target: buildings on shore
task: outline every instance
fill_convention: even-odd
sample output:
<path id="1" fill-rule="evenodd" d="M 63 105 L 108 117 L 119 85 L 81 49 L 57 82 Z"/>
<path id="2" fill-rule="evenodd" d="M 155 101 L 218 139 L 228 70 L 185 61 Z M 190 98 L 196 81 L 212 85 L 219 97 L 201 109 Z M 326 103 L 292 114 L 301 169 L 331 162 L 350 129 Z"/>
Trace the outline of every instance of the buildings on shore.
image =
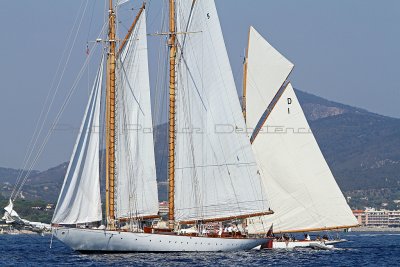
<path id="1" fill-rule="evenodd" d="M 375 227 L 400 227 L 400 210 L 387 210 L 383 209 L 381 210 L 377 210 L 373 208 L 367 208 L 364 210 L 353 210 L 353 213 L 357 219 L 360 225 L 364 226 Z"/>

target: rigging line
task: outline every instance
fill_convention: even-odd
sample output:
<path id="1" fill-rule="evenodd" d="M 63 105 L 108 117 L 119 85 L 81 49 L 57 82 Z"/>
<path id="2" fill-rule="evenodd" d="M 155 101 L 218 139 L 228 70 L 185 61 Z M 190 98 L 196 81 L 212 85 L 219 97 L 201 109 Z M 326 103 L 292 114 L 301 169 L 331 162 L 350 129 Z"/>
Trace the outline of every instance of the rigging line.
<path id="1" fill-rule="evenodd" d="M 204 201 L 204 194 L 201 194 L 200 189 L 200 178 L 196 168 L 194 167 L 191 174 L 192 180 L 192 190 L 194 193 L 194 201 L 197 205 L 196 211 L 200 216 L 204 216 L 205 208 L 202 204 Z M 181 63 L 183 58 L 184 67 L 187 71 L 189 75 L 190 81 L 192 82 L 203 105 L 203 110 L 198 112 L 202 112 L 207 109 L 205 104 L 200 94 L 199 89 L 196 84 L 192 73 L 188 66 L 186 61 L 183 55 L 183 51 L 184 45 L 180 45 L 179 39 L 178 42 L 177 40 L 178 46 L 180 50 L 178 61 L 178 68 L 183 65 L 179 63 Z M 188 142 L 190 142 L 190 149 L 191 161 L 193 165 L 196 165 L 196 160 L 194 148 L 194 136 L 189 133 L 188 138 Z M 182 104 L 184 109 L 183 114 L 185 120 L 187 124 L 189 124 L 192 111 L 188 105 L 183 105 L 189 101 L 183 101 Z M 185 27 L 185 23 L 183 23 L 183 27 L 187 32 L 190 22 L 191 18 L 193 15 L 193 10 L 195 1 L 193 1 L 190 12 L 188 21 Z M 182 81 L 181 84 L 181 89 L 178 95 L 181 99 L 186 99 L 190 96 L 185 95 L 186 91 Z M 184 35 L 183 43 L 185 44 L 187 39 L 191 39 Z M 182 72 L 179 72 L 180 80 L 183 81 Z M 201 176 L 204 180 L 204 169 L 201 173 Z M 204 158 L 200 157 L 203 163 L 204 165 Z M 190 90 L 186 93 L 190 94 Z M 198 70 L 201 73 L 200 67 Z M 183 16 L 181 9 L 181 16 Z M 193 127 L 191 124 L 189 128 Z M 202 142 L 204 142 L 202 137 Z"/>
<path id="2" fill-rule="evenodd" d="M 66 44 L 61 57 L 56 71 L 51 84 L 50 89 L 47 95 L 42 109 L 36 124 L 35 129 L 25 154 L 23 162 L 24 162 L 23 166 L 20 170 L 18 177 L 13 190 L 10 196 L 12 199 L 13 194 L 18 186 L 18 184 L 23 175 L 24 170 L 28 165 L 32 154 L 36 146 L 38 138 L 41 134 L 44 124 L 46 121 L 53 102 L 56 94 L 57 94 L 59 85 L 56 88 L 53 96 L 51 101 L 49 105 L 45 104 L 48 102 L 50 95 L 55 83 L 57 75 L 59 72 L 61 66 L 62 60 L 64 56 L 67 51 L 68 45 L 77 22 L 78 22 L 80 11 L 84 2 L 82 2 L 79 8 L 72 27 L 69 33 Z M 76 34 L 66 61 L 65 66 L 68 64 L 70 56 L 76 40 Z M 47 112 L 42 122 L 39 132 L 37 130 L 43 115 L 46 107 L 48 107 Z M 88 0 L 87 1 L 84 10 L 81 17 L 78 29 L 78 32 L 87 6 Z M 62 79 L 64 74 L 65 68 L 61 75 L 60 80 Z"/>
<path id="3" fill-rule="evenodd" d="M 218 54 L 216 54 L 216 51 L 214 41 L 210 32 L 211 31 L 207 31 L 209 36 L 210 41 L 213 48 L 212 51 L 214 54 L 216 59 L 218 59 Z M 231 183 L 232 190 L 237 201 L 238 198 L 235 188 L 234 189 L 232 178 L 230 174 L 229 176 L 229 180 Z M 231 99 L 228 96 L 229 105 L 228 105 L 231 114 L 235 114 L 232 109 L 232 104 L 229 100 Z M 225 154 L 220 137 L 218 137 L 219 142 L 221 150 L 222 151 L 224 156 Z M 226 91 L 230 89 L 226 86 L 226 81 L 222 78 L 223 87 Z M 253 176 L 250 172 L 249 168 L 247 168 L 247 173 L 249 178 L 253 177 Z M 236 86 L 233 79 L 233 84 L 235 87 L 234 93 L 235 93 L 237 97 L 237 91 Z M 222 73 L 221 67 L 218 63 L 217 66 L 220 74 L 221 73 Z M 236 126 L 238 124 L 236 118 L 235 120 L 235 116 L 232 116 L 233 119 Z M 222 42 L 225 50 L 226 52 L 225 44 L 222 35 Z M 243 149 L 242 150 L 242 156 L 245 157 L 245 155 Z M 237 202 L 238 206 L 238 209 L 241 210 L 241 209 L 238 202 Z M 214 116 L 211 111 L 211 115 L 214 121 Z M 230 70 L 231 68 L 229 64 L 229 57 L 228 59 L 228 63 Z M 209 28 L 208 23 L 206 23 L 206 27 Z M 227 165 L 227 170 L 229 173 L 229 169 Z M 219 25 L 219 20 L 217 16 L 218 23 Z M 217 15 L 217 10 L 216 12 L 216 17 Z M 240 146 L 243 147 L 243 144 Z M 220 28 L 219 33 L 221 30 Z M 222 74 L 221 77 L 223 77 Z"/>
<path id="4" fill-rule="evenodd" d="M 118 72 L 118 81 L 116 93 L 117 104 L 116 107 L 116 134 L 119 144 L 121 144 L 122 149 L 127 150 L 128 155 L 126 158 L 127 162 L 131 158 L 130 151 L 130 143 L 128 132 L 127 125 L 122 122 L 127 122 L 127 110 L 125 101 L 123 101 L 127 96 L 125 95 L 126 91 L 118 89 L 126 83 L 127 77 L 122 82 L 123 78 L 121 72 Z M 126 189 L 127 189 L 128 193 L 128 214 L 131 214 L 131 209 L 132 205 L 130 192 L 132 186 L 131 179 L 129 179 L 127 184 L 123 187 L 121 185 L 121 179 L 117 179 L 117 184 L 118 192 L 120 187 Z M 117 192 L 116 196 L 118 205 L 117 209 L 117 215 L 124 216 L 122 208 L 122 203 L 127 201 L 119 197 L 121 194 Z M 118 174 L 121 169 L 117 166 L 121 166 L 121 162 L 125 159 L 121 155 L 121 150 L 116 151 L 116 163 Z M 126 170 L 125 177 L 131 177 L 131 169 L 128 162 Z M 122 61 L 120 55 L 119 60 L 120 64 L 116 65 L 119 70 L 122 66 Z M 125 59 L 130 53 L 130 46 L 126 46 L 128 51 L 125 54 Z"/>
<path id="5" fill-rule="evenodd" d="M 22 189 L 22 188 L 26 182 L 26 181 L 29 176 L 42 153 L 49 139 L 64 111 L 77 87 L 79 82 L 82 77 L 90 59 L 93 54 L 93 50 L 86 59 L 84 64 L 81 69 L 70 90 L 68 93 L 67 97 L 62 105 L 44 139 L 42 145 L 41 145 L 26 174 L 14 196 L 13 200 L 15 200 Z"/>
<path id="6" fill-rule="evenodd" d="M 233 166 L 241 167 L 248 166 L 257 166 L 257 164 L 250 162 L 248 163 L 241 163 L 239 164 L 235 163 L 231 163 L 215 164 L 201 165 L 191 166 L 176 168 L 177 169 L 186 169 L 199 168 L 216 167 Z"/>
<path id="7" fill-rule="evenodd" d="M 151 15 L 152 19 L 150 22 L 150 16 L 146 16 L 147 21 L 146 21 L 149 28 L 149 29 L 153 28 L 153 27 L 157 21 L 157 20 L 160 16 L 160 12 L 161 13 L 163 14 L 164 10 L 162 6 L 161 6 L 156 13 L 152 16 Z M 153 10 L 151 9 L 150 9 L 150 5 L 151 1 L 148 2 L 150 3 L 146 6 L 147 8 L 145 9 L 149 10 Z M 163 15 L 160 17 L 162 17 Z"/>
<path id="8" fill-rule="evenodd" d="M 89 41 L 89 37 L 91 30 L 93 17 L 95 6 L 96 1 L 94 0 L 93 0 L 92 11 L 90 17 L 89 25 L 86 40 L 86 54 L 90 53 L 89 52 L 89 44 L 88 46 Z M 90 94 L 90 69 L 88 66 L 87 74 L 87 78 L 88 85 L 87 83 L 88 89 L 88 97 Z"/>
<path id="9" fill-rule="evenodd" d="M 203 98 L 201 96 L 198 86 L 196 85 L 194 77 L 186 61 L 184 56 L 183 55 L 183 47 L 181 47 L 179 41 L 177 40 L 178 47 L 182 48 L 181 49 L 180 60 L 181 58 L 183 62 L 190 77 L 196 90 L 198 97 L 199 97 L 202 104 L 205 110 L 207 111 L 207 108 L 205 103 L 204 102 Z"/>
<path id="10" fill-rule="evenodd" d="M 199 175 L 196 169 L 197 168 L 192 168 L 193 170 L 191 174 L 192 186 L 193 195 L 195 203 L 199 206 L 201 206 L 202 201 L 200 189 L 199 191 Z M 190 157 L 192 165 L 196 165 L 196 159 L 194 151 L 194 145 L 193 136 L 189 131 L 189 134 L 184 136 L 188 136 L 187 141 L 191 144 L 189 145 L 190 151 Z M 182 113 L 184 117 L 186 123 L 189 124 L 189 116 L 190 118 L 192 113 L 189 106 L 184 104 L 184 103 L 188 103 L 188 101 L 182 101 L 182 107 L 183 111 Z M 186 90 L 184 90 L 183 82 L 181 82 L 181 89 L 179 94 L 178 95 L 178 100 L 188 98 L 185 93 L 186 93 Z M 178 80 L 183 81 L 182 73 L 183 72 L 178 70 L 178 74 L 180 79 Z M 175 167 L 175 170 L 180 169 L 184 169 Z M 182 185 L 183 183 L 183 178 L 181 183 Z M 179 114 L 179 109 L 178 111 L 178 116 Z"/>
<path id="11" fill-rule="evenodd" d="M 87 43 L 88 41 L 88 40 L 91 30 L 92 23 L 94 11 L 96 2 L 97 1 L 93 0 L 92 11 L 91 13 L 89 25 L 87 35 Z"/>
<path id="12" fill-rule="evenodd" d="M 77 138 L 73 151 L 70 163 L 68 167 L 66 175 L 71 177 L 77 169 L 76 167 L 80 168 L 78 163 L 79 159 L 86 159 L 91 140 L 96 133 L 96 127 L 98 127 L 96 120 L 100 118 L 95 117 L 96 112 L 99 98 L 101 99 L 101 89 L 102 72 L 101 72 L 104 61 L 104 57 L 103 55 L 100 65 L 96 74 L 96 76 L 91 92 L 88 103 L 85 110 L 83 120 L 80 127 L 80 131 Z M 59 199 L 64 199 L 66 194 L 67 194 L 68 188 L 65 187 L 68 182 L 69 177 L 63 180 L 62 190 L 60 194 Z M 52 222 L 54 218 L 58 216 L 60 203 L 58 203 L 55 211 L 53 214 Z M 78 148 L 83 147 L 83 150 L 79 151 Z M 79 171 L 82 173 L 82 170 Z"/>
<path id="13" fill-rule="evenodd" d="M 206 205 L 203 207 L 213 208 L 215 209 L 214 210 L 218 210 L 222 211 L 227 210 L 223 208 L 224 206 L 219 205 L 221 204 L 212 204 L 210 205 Z M 265 200 L 261 199 L 254 199 L 256 200 L 248 201 L 242 201 L 238 202 L 245 205 L 246 204 L 248 205 L 254 203 L 262 202 Z M 200 208 L 195 206 L 196 207 L 182 208 L 177 209 L 179 210 L 188 210 L 198 208 Z M 214 208 L 219 208 L 221 209 L 216 209 Z"/>
<path id="14" fill-rule="evenodd" d="M 199 178 L 195 168 L 193 168 L 193 174 L 194 180 L 192 184 L 192 189 L 195 193 L 194 198 L 195 196 L 195 203 L 197 203 L 199 207 L 197 210 L 197 212 L 204 215 L 204 211 L 203 208 L 200 208 L 202 201 L 202 195 L 196 194 L 199 191 L 195 189 L 198 188 Z M 199 92 L 195 82 L 195 80 L 187 64 L 183 57 L 183 47 L 178 43 L 179 47 L 181 51 L 179 54 L 180 57 L 178 62 L 182 62 L 182 58 L 185 68 L 188 72 L 192 83 L 193 83 L 196 88 L 197 93 L 199 94 Z M 190 148 L 192 156 L 192 162 L 194 166 L 195 164 L 194 149 L 193 136 L 189 135 Z M 184 105 L 184 110 L 185 108 L 184 114 L 185 120 L 188 124 L 191 112 L 188 110 L 188 106 Z M 194 2 L 192 2 L 191 13 L 188 20 L 187 24 L 183 23 L 183 28 L 184 26 L 187 31 L 189 26 L 191 17 L 193 13 L 193 6 Z M 185 98 L 184 94 L 186 90 L 181 90 L 181 95 Z M 188 39 L 185 34 L 184 39 L 184 44 Z M 197 66 L 199 73 L 201 73 L 201 69 Z M 181 81 L 182 79 L 182 74 L 180 71 Z M 206 103 L 202 102 L 204 108 Z M 177 65 L 182 67 L 182 64 Z M 216 157 L 215 152 L 214 153 L 214 157 Z M 195 55 L 194 51 L 191 52 Z M 183 82 L 182 84 L 181 86 L 183 86 Z M 202 100 L 200 96 L 201 102 Z M 180 88 L 183 89 L 184 87 Z"/>
<path id="15" fill-rule="evenodd" d="M 138 107 L 142 114 L 145 116 L 144 111 L 143 111 L 139 102 L 133 91 L 132 86 L 131 86 L 127 75 L 126 72 L 124 65 L 121 59 L 119 57 L 119 60 L 121 64 L 121 68 L 126 78 L 126 82 L 133 97 L 135 101 L 138 105 Z"/>
<path id="16" fill-rule="evenodd" d="M 74 22 L 73 26 L 71 29 L 67 39 L 67 42 L 64 49 L 61 57 L 55 74 L 52 81 L 50 88 L 47 95 L 42 109 L 36 124 L 35 129 L 30 141 L 26 152 L 24 158 L 23 163 L 24 161 L 23 166 L 21 166 L 19 174 L 10 197 L 12 197 L 16 189 L 26 167 L 27 167 L 29 160 L 28 160 L 33 152 L 34 148 L 34 145 L 32 148 L 33 140 L 34 140 L 37 133 L 38 127 L 42 118 L 45 108 L 45 107 L 49 105 L 46 104 L 50 96 L 51 90 L 53 87 L 63 59 L 68 47 L 69 42 L 76 24 L 78 20 L 81 8 L 84 2 L 82 2 L 75 19 Z M 30 153 L 28 152 L 31 151 Z"/>
<path id="17" fill-rule="evenodd" d="M 168 47 L 165 45 L 167 36 L 163 37 L 165 38 L 160 38 L 158 46 L 159 46 L 157 70 L 156 82 L 155 89 L 155 103 L 153 112 L 155 115 L 153 118 L 153 129 L 155 129 L 155 125 L 168 125 L 160 123 L 163 119 L 163 114 L 167 114 L 167 112 L 163 112 L 166 108 L 167 100 L 166 102 L 167 95 L 167 91 L 162 89 L 167 88 L 166 75 L 167 71 L 168 61 L 167 56 Z M 154 135 L 155 138 L 154 145 L 157 141 L 161 150 L 161 155 L 167 155 L 168 139 L 168 134 L 164 135 L 162 134 L 162 130 L 166 130 L 164 131 L 167 132 L 167 127 L 158 126 L 157 131 Z M 161 156 L 161 162 L 156 169 L 156 174 L 161 175 L 157 172 L 165 173 L 168 169 L 163 167 L 168 159 L 166 156 Z M 160 28 L 163 30 L 166 30 L 166 14 L 165 10 L 166 8 L 166 4 L 164 4 L 161 9 L 162 11 L 162 16 Z M 159 141 L 160 136 L 164 136 L 163 140 Z M 158 152 L 155 156 L 159 159 L 157 156 Z"/>
<path id="18" fill-rule="evenodd" d="M 153 125 L 161 124 L 160 123 L 161 112 L 164 107 L 164 95 L 166 94 L 166 90 L 161 90 L 167 87 L 165 81 L 167 75 L 163 75 L 166 71 L 167 60 L 166 51 L 167 46 L 165 46 L 167 36 L 164 36 L 164 38 L 159 38 L 158 51 L 157 67 L 157 71 L 155 87 L 155 93 L 153 109 L 154 118 Z M 160 28 L 162 31 L 166 31 L 166 26 L 165 28 L 166 20 L 166 14 L 165 10 L 166 8 L 166 4 L 161 5 L 161 13 Z M 161 102 L 161 104 L 158 103 Z"/>
<path id="19" fill-rule="evenodd" d="M 18 195 L 21 191 L 27 179 L 30 175 L 32 171 L 43 151 L 49 139 L 51 134 L 59 120 L 65 108 L 62 107 L 63 110 L 60 109 L 61 113 L 59 118 L 55 117 L 55 122 L 57 119 L 57 122 L 53 123 L 43 141 L 41 146 L 39 147 L 35 157 L 33 158 L 31 163 L 26 174 L 21 183 L 13 199 L 14 200 L 16 199 Z M 92 51 L 86 59 L 85 63 L 77 77 L 71 89 L 71 90 L 75 90 L 75 88 L 82 77 L 86 68 L 86 67 L 90 61 L 92 54 Z M 69 99 L 72 95 L 67 95 L 68 102 L 67 105 L 69 103 Z M 100 35 L 101 35 L 104 29 L 104 26 L 103 28 Z M 64 102 L 63 106 L 66 103 Z"/>
<path id="20" fill-rule="evenodd" d="M 212 47 L 213 47 L 212 51 L 215 55 L 215 59 L 220 57 L 216 54 L 215 44 L 214 46 L 214 41 L 210 33 L 210 31 L 208 31 L 208 35 L 210 39 Z M 235 198 L 237 198 L 237 195 L 233 187 L 233 184 L 232 177 L 229 175 L 230 180 L 233 192 L 234 192 Z M 219 142 L 220 148 L 223 153 L 225 155 L 223 147 L 221 138 L 220 137 L 218 138 Z M 232 99 L 228 98 L 229 103 L 228 107 L 229 107 L 231 114 L 235 114 L 232 109 L 232 104 L 229 100 L 231 100 Z M 255 176 L 251 173 L 249 168 L 246 168 L 248 176 L 250 177 L 254 177 Z M 224 83 L 223 88 L 225 88 L 225 90 L 229 90 L 226 85 L 226 81 L 222 78 L 223 85 Z M 211 117 L 212 117 L 214 122 L 215 122 L 214 115 L 212 111 L 211 113 Z M 219 72 L 222 73 L 220 64 L 218 66 Z M 241 150 L 242 152 L 241 154 L 244 158 L 245 156 L 243 149 Z M 237 124 L 235 116 L 231 117 L 234 119 L 235 124 Z M 234 92 L 237 96 L 237 90 L 234 90 Z M 245 140 L 243 139 L 239 139 L 243 142 Z M 229 173 L 229 169 L 227 165 L 227 170 Z M 207 23 L 205 27 L 209 27 Z M 244 147 L 244 144 L 242 144 L 242 147 Z M 226 161 L 226 157 L 224 156 L 225 159 Z"/>

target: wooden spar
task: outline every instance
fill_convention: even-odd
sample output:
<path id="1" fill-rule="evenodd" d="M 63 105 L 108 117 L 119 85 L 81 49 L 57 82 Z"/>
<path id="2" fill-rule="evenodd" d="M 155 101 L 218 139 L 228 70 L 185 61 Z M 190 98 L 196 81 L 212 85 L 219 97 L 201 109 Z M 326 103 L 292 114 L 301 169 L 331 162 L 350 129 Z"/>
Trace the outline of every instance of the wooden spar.
<path id="1" fill-rule="evenodd" d="M 261 216 L 274 214 L 275 213 L 271 210 L 268 211 L 250 214 L 241 215 L 237 216 L 233 216 L 218 218 L 207 219 L 197 220 L 180 221 L 179 223 L 182 224 L 194 224 L 197 222 L 207 223 L 212 222 L 218 222 L 231 220 L 238 219 L 242 219 L 246 218 L 257 217 Z"/>
<path id="2" fill-rule="evenodd" d="M 250 143 L 252 144 L 264 125 L 266 121 L 271 113 L 273 109 L 283 94 L 289 84 L 289 82 L 286 83 L 286 80 L 281 87 L 277 92 L 271 102 L 268 106 L 262 117 L 262 120 L 260 125 L 256 125 L 258 126 L 254 131 L 250 139 Z M 289 73 L 288 77 L 290 75 Z"/>
<path id="3" fill-rule="evenodd" d="M 121 222 L 124 222 L 134 220 L 141 220 L 139 221 L 145 220 L 156 219 L 162 217 L 159 215 L 150 215 L 146 216 L 140 216 L 124 217 L 119 218 L 117 219 Z"/>
<path id="4" fill-rule="evenodd" d="M 168 198 L 169 202 L 169 228 L 172 229 L 174 228 L 174 222 L 175 218 L 174 211 L 174 202 L 175 186 L 174 182 L 175 174 L 175 112 L 175 75 L 176 45 L 175 17 L 175 4 L 174 0 L 169 0 L 169 38 L 168 45 L 170 50 L 169 57 L 169 74 L 170 78 L 169 87 L 169 145 L 168 168 L 169 194 Z"/>
<path id="5" fill-rule="evenodd" d="M 247 63 L 248 55 L 250 40 L 250 30 L 249 28 L 248 37 L 248 43 L 246 51 L 245 59 L 244 63 L 243 76 L 243 86 L 242 105 L 242 111 L 245 122 L 246 122 L 246 92 L 247 74 Z"/>
<path id="6" fill-rule="evenodd" d="M 327 231 L 332 230 L 336 230 L 349 228 L 358 227 L 361 225 L 357 224 L 355 225 L 342 226 L 328 227 L 315 228 L 303 229 L 290 230 L 282 231 L 273 231 L 274 234 L 287 233 L 293 233 L 308 232 Z M 262 233 L 257 233 L 260 234 L 264 234 Z"/>
<path id="7" fill-rule="evenodd" d="M 117 55 L 119 55 L 122 50 L 126 44 L 126 43 L 133 31 L 142 13 L 145 8 L 145 4 L 147 4 L 144 2 L 141 7 L 133 22 L 128 31 L 120 46 L 119 47 Z"/>
<path id="8" fill-rule="evenodd" d="M 115 13 L 114 13 L 112 0 L 109 0 L 109 30 L 108 34 L 109 44 L 109 52 L 107 58 L 107 79 L 106 86 L 107 84 L 106 103 L 106 204 L 107 224 L 107 228 L 111 229 L 115 228 L 115 177 L 115 76 L 116 58 L 115 51 L 116 53 L 115 19 Z"/>

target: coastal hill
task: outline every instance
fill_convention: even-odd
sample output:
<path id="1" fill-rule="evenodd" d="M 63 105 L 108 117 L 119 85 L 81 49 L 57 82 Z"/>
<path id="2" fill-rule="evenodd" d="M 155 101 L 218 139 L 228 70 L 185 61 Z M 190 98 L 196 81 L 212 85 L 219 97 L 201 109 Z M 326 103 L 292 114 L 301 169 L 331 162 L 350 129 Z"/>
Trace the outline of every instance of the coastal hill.
<path id="1" fill-rule="evenodd" d="M 354 208 L 362 208 L 367 206 L 395 208 L 397 204 L 392 201 L 400 199 L 400 120 L 372 113 L 362 109 L 330 101 L 302 91 L 296 90 L 297 94 L 313 132 L 328 163 L 340 187 L 349 200 L 350 205 Z M 29 176 L 26 184 L 23 189 L 21 197 L 27 199 L 40 199 L 50 203 L 55 203 L 67 168 L 67 163 L 63 163 L 58 166 L 42 172 L 34 171 Z M 155 151 L 159 184 L 160 200 L 165 200 L 167 196 L 166 174 L 167 166 L 167 124 L 157 125 L 154 134 L 156 146 Z M 14 169 L 6 168 L 0 168 L 0 193 L 4 199 L 10 194 L 19 171 Z"/>
<path id="2" fill-rule="evenodd" d="M 330 167 L 338 183 L 345 195 L 352 198 L 349 202 L 352 207 L 362 208 L 368 206 L 394 209 L 399 207 L 392 201 L 400 199 L 400 119 L 392 118 L 376 114 L 360 109 L 329 101 L 303 92 L 297 91 L 301 103 L 305 112 L 311 128 Z"/>

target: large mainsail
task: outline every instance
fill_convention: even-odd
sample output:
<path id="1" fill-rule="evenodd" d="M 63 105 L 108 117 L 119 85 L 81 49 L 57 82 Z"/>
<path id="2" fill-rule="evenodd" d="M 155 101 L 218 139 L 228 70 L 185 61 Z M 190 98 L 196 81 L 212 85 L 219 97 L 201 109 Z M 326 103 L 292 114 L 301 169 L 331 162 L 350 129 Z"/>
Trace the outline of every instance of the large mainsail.
<path id="1" fill-rule="evenodd" d="M 234 217 L 266 212 L 269 207 L 249 141 L 243 131 L 245 126 L 229 61 L 227 54 L 214 1 L 210 0 L 192 1 L 180 0 L 176 1 L 177 29 L 177 45 L 176 126 L 175 205 L 175 220 L 182 221 L 201 220 Z"/>
<path id="2" fill-rule="evenodd" d="M 274 232 L 290 232 L 329 229 L 353 226 L 357 223 L 326 162 L 312 133 L 296 95 L 290 83 L 283 87 L 282 86 L 293 67 L 291 63 L 280 54 L 260 35 L 252 28 L 250 28 L 247 64 L 247 107 L 248 123 L 262 120 L 253 137 L 252 147 L 255 153 L 258 164 L 262 172 L 262 176 L 271 205 L 275 213 L 270 216 L 264 216 L 260 220 L 254 219 L 249 227 L 249 232 L 264 232 L 265 226 L 269 227 L 273 224 Z M 251 112 L 262 107 L 263 111 Z"/>
<path id="3" fill-rule="evenodd" d="M 102 60 L 90 95 L 89 100 L 72 155 L 53 217 L 52 223 L 57 224 L 73 224 L 100 221 L 102 220 L 100 189 L 99 159 L 100 141 L 100 109 L 102 82 L 103 60 Z"/>
<path id="4" fill-rule="evenodd" d="M 274 97 L 277 91 L 284 83 L 294 66 L 294 65 L 269 44 L 253 27 L 250 27 L 249 34 L 249 39 L 246 62 L 246 79 L 245 83 L 246 93 L 245 98 L 248 105 L 246 105 L 246 124 L 249 129 L 255 129 L 260 119 L 268 106 Z"/>
<path id="5" fill-rule="evenodd" d="M 148 64 L 146 26 L 146 16 L 144 10 L 140 16 L 133 30 L 117 58 L 116 105 L 116 199 L 116 218 L 144 217 L 158 214 L 158 202 L 155 163 L 152 127 L 152 121 Z"/>
<path id="6" fill-rule="evenodd" d="M 274 232 L 292 232 L 330 229 L 354 226 L 358 224 L 336 182 L 325 160 L 313 135 L 291 84 L 289 83 L 270 114 L 262 130 L 252 144 L 267 190 L 271 205 L 276 213 L 270 216 L 264 216 L 261 220 L 255 219 L 249 228 L 249 232 L 264 232 L 265 225 L 273 224 Z"/>

